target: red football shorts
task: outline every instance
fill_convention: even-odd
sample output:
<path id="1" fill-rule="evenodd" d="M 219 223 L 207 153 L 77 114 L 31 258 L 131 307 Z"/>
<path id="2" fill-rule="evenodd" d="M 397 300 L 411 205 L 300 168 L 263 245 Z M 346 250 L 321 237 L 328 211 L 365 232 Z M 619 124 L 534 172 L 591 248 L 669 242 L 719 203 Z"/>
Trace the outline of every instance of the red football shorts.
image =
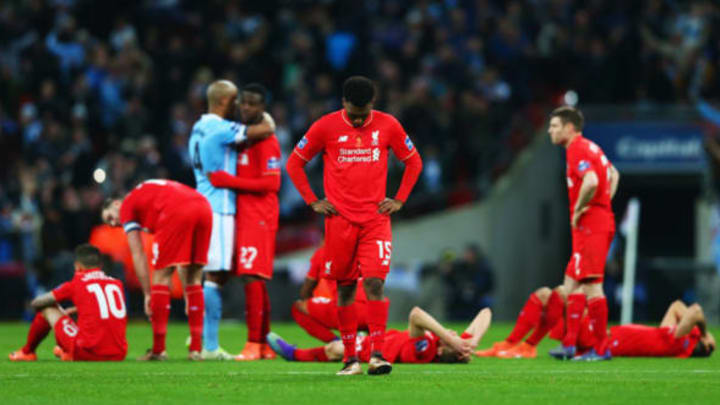
<path id="1" fill-rule="evenodd" d="M 102 356 L 96 355 L 89 349 L 76 346 L 76 340 L 79 330 L 78 326 L 75 323 L 67 314 L 56 322 L 54 329 L 56 340 L 59 346 L 70 356 L 73 361 L 122 361 L 125 357 L 125 353 L 112 356 Z"/>
<path id="2" fill-rule="evenodd" d="M 276 236 L 276 230 L 256 226 L 250 227 L 244 225 L 241 227 L 236 228 L 236 246 L 235 273 L 238 275 L 247 275 L 258 276 L 267 279 L 272 279 Z"/>
<path id="3" fill-rule="evenodd" d="M 320 275 L 329 279 L 333 279 L 344 285 L 356 282 L 359 277 L 385 279 L 390 269 L 390 262 L 392 250 L 392 237 L 390 217 L 386 215 L 380 215 L 375 219 L 362 224 L 355 224 L 338 215 L 325 218 L 325 267 Z M 355 259 L 357 266 L 352 264 Z"/>
<path id="4" fill-rule="evenodd" d="M 593 283 L 602 283 L 604 276 L 604 269 L 607 256 L 614 234 L 613 232 L 595 232 L 597 233 L 573 232 L 573 252 L 565 272 L 565 275 L 577 281 L 592 280 Z"/>
<path id="5" fill-rule="evenodd" d="M 153 264 L 156 269 L 164 269 L 172 266 L 194 264 L 203 265 L 207 264 L 208 251 L 212 232 L 212 213 L 211 208 L 207 200 L 198 198 L 193 200 L 187 201 L 170 212 L 164 213 L 159 218 L 153 246 Z"/>
<path id="6" fill-rule="evenodd" d="M 324 297 L 314 297 L 306 301 L 307 314 L 325 326 L 332 329 L 339 329 L 339 322 L 337 312 L 337 301 Z M 355 301 L 354 305 L 356 310 L 359 330 L 368 330 L 367 319 L 367 301 Z"/>

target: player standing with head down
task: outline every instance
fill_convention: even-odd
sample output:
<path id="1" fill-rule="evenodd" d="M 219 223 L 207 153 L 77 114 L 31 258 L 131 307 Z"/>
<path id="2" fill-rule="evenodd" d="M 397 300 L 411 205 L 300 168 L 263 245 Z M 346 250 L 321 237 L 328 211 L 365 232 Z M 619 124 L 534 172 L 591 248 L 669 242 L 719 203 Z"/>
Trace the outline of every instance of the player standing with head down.
<path id="1" fill-rule="evenodd" d="M 218 332 L 222 311 L 222 298 L 219 290 L 229 279 L 234 249 L 236 202 L 236 192 L 211 182 L 210 178 L 213 173 L 221 172 L 234 177 L 236 170 L 238 144 L 253 140 L 262 140 L 274 131 L 274 124 L 269 116 L 260 114 L 257 120 L 247 126 L 232 121 L 237 106 L 238 88 L 229 80 L 219 80 L 210 84 L 206 92 L 209 111 L 194 124 L 189 142 L 189 153 L 192 159 L 197 191 L 209 200 L 213 213 L 212 233 L 208 257 L 208 264 L 204 267 L 205 277 L 203 292 L 205 303 L 205 313 L 203 333 L 203 359 L 230 359 L 234 358 L 219 346 Z"/>
<path id="2" fill-rule="evenodd" d="M 383 296 L 384 279 L 389 271 L 392 246 L 390 215 L 401 209 L 422 170 L 422 162 L 412 142 L 394 116 L 373 109 L 375 98 L 375 85 L 367 78 L 353 75 L 343 83 L 343 109 L 326 115 L 315 122 L 297 145 L 287 164 L 288 174 L 305 201 L 318 213 L 325 215 L 325 258 L 324 277 L 338 281 L 338 310 L 339 328 L 344 347 L 344 366 L 338 375 L 362 374 L 356 351 L 357 316 L 353 304 L 355 297 L 357 280 L 361 275 L 368 302 L 368 323 L 371 352 L 368 374 L 388 374 L 393 368 L 383 357 L 382 351 L 387 320 L 388 305 Z M 304 167 L 313 157 L 323 151 L 325 199 L 319 199 L 311 189 Z M 386 198 L 386 184 L 389 148 L 406 165 L 401 184 L 395 198 Z"/>
<path id="3" fill-rule="evenodd" d="M 611 205 L 611 201 L 617 189 L 619 181 L 619 173 L 596 144 L 582 136 L 584 118 L 580 110 L 565 105 L 552 111 L 548 132 L 553 143 L 566 147 L 567 178 L 572 236 L 572 255 L 565 272 L 564 289 L 568 293 L 566 309 L 566 332 L 562 342 L 562 347 L 550 353 L 555 357 L 561 359 L 570 359 L 576 355 L 576 346 L 582 315 L 587 303 L 588 316 L 596 338 L 597 346 L 584 355 L 588 360 L 610 359 L 610 354 L 604 346 L 606 334 L 608 312 L 607 303 L 602 286 L 606 258 L 615 230 L 615 223 Z"/>
<path id="4" fill-rule="evenodd" d="M 236 241 L 235 247 L 236 257 L 235 268 L 244 285 L 246 304 L 246 321 L 248 329 L 248 337 L 244 350 L 234 359 L 244 361 L 275 358 L 275 354 L 267 344 L 265 336 L 270 331 L 270 303 L 266 282 L 272 278 L 276 232 L 278 228 L 279 208 L 277 193 L 280 189 L 281 175 L 281 152 L 279 143 L 276 136 L 272 135 L 267 138 L 247 143 L 238 155 L 236 177 L 223 170 L 210 173 L 209 178 L 213 186 L 233 189 L 237 194 Z M 252 83 L 243 87 L 240 96 L 240 108 L 241 122 L 251 128 L 262 123 L 266 107 L 267 91 L 263 85 Z"/>
<path id="5" fill-rule="evenodd" d="M 145 312 L 150 318 L 153 330 L 153 346 L 138 360 L 164 360 L 168 357 L 164 349 L 170 310 L 170 285 L 172 272 L 177 269 L 185 290 L 186 310 L 191 338 L 188 359 L 201 360 L 204 305 L 201 283 L 202 267 L 206 265 L 212 227 L 212 212 L 207 199 L 193 189 L 178 182 L 167 180 L 148 180 L 140 184 L 122 199 L 109 199 L 103 204 L 102 220 L 112 226 L 123 226 L 126 233 L 136 273 L 145 297 Z M 150 282 L 146 256 L 143 247 L 140 233 L 142 228 L 155 235 L 153 247 L 153 264 L 156 269 Z"/>

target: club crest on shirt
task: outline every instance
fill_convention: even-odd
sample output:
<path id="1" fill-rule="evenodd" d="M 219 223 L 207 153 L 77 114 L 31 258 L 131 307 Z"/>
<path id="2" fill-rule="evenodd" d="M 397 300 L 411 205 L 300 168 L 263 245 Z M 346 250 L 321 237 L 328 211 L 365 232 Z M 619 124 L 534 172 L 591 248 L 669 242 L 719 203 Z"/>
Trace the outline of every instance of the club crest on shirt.
<path id="1" fill-rule="evenodd" d="M 373 131 L 371 135 L 372 137 L 372 145 L 375 146 L 379 145 L 379 130 L 375 130 L 377 131 Z"/>
<path id="2" fill-rule="evenodd" d="M 590 167 L 590 163 L 589 162 L 585 160 L 581 160 L 578 165 L 578 171 L 581 172 L 582 172 L 586 170 Z"/>
<path id="3" fill-rule="evenodd" d="M 267 168 L 268 170 L 272 170 L 279 169 L 281 164 L 280 159 L 277 157 L 270 157 L 267 162 Z"/>
<path id="4" fill-rule="evenodd" d="M 405 141 L 404 142 L 406 146 L 409 151 L 413 149 L 414 147 L 414 145 L 410 138 L 406 135 Z"/>
<path id="5" fill-rule="evenodd" d="M 306 145 L 308 142 L 307 138 L 305 136 L 298 142 L 297 147 L 299 149 L 303 149 Z"/>

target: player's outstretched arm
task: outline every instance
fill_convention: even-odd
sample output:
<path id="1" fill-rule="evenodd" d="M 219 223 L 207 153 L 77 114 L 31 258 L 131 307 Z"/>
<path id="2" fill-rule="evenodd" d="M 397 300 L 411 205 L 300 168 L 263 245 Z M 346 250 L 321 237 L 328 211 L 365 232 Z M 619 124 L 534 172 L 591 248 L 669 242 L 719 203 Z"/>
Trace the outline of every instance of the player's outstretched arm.
<path id="1" fill-rule="evenodd" d="M 52 292 L 47 292 L 33 299 L 30 305 L 34 310 L 38 311 L 50 306 L 57 304 L 57 302 Z"/>
<path id="2" fill-rule="evenodd" d="M 473 348 L 477 347 L 477 346 L 488 329 L 491 323 L 492 316 L 492 312 L 489 308 L 485 308 L 480 311 L 466 329 L 465 333 L 472 335 L 470 342 Z"/>
<path id="3" fill-rule="evenodd" d="M 611 164 L 610 171 L 611 169 L 610 189 L 610 193 L 611 199 L 613 198 L 617 191 L 620 179 L 620 175 L 618 170 L 612 165 Z"/>
<path id="4" fill-rule="evenodd" d="M 268 137 L 275 132 L 276 126 L 274 121 L 270 114 L 264 111 L 263 116 L 263 121 L 257 124 L 249 125 L 246 130 L 245 134 L 248 140 L 255 141 L 264 139 Z"/>
<path id="5" fill-rule="evenodd" d="M 277 193 L 281 185 L 281 179 L 279 174 L 270 174 L 261 176 L 258 178 L 242 178 L 234 176 L 227 172 L 223 171 L 215 171 L 206 175 L 214 187 L 235 189 L 242 192 L 259 193 L 273 192 Z"/>
<path id="6" fill-rule="evenodd" d="M 705 336 L 707 331 L 704 313 L 700 305 L 696 303 L 688 307 L 688 308 L 679 323 L 675 332 L 675 337 L 678 338 L 689 334 L 696 325 L 699 328 L 702 335 Z"/>
<path id="7" fill-rule="evenodd" d="M 140 283 L 145 299 L 145 311 L 147 316 L 151 316 L 150 301 L 150 286 L 149 271 L 147 263 L 147 257 L 145 254 L 143 247 L 140 230 L 132 230 L 126 234 L 131 253 L 133 263 L 136 275 Z"/>
<path id="8" fill-rule="evenodd" d="M 413 307 L 409 316 L 409 331 L 410 337 L 421 337 L 427 330 L 436 335 L 441 340 L 457 351 L 462 355 L 470 355 L 473 348 L 468 341 L 462 339 L 457 335 L 444 328 L 436 319 L 419 307 Z"/>

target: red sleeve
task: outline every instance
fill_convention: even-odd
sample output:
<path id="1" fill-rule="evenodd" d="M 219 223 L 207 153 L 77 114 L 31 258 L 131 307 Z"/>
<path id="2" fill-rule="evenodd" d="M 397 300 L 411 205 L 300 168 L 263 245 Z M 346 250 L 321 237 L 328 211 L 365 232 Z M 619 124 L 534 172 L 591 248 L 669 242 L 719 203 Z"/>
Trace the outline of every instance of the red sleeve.
<path id="1" fill-rule="evenodd" d="M 259 145 L 261 147 L 260 154 L 261 161 L 263 166 L 261 172 L 264 175 L 281 175 L 281 151 L 279 143 L 276 137 L 272 136 Z"/>
<path id="2" fill-rule="evenodd" d="M 417 180 L 422 170 L 422 161 L 418 153 L 413 153 L 404 161 L 405 167 L 401 183 L 396 194 L 395 199 L 405 203 Z"/>
<path id="3" fill-rule="evenodd" d="M 125 232 L 128 233 L 134 230 L 138 230 L 142 227 L 137 217 L 135 210 L 135 196 L 134 192 L 130 192 L 123 200 L 119 213 L 119 217 L 120 222 L 123 227 Z"/>
<path id="4" fill-rule="evenodd" d="M 72 299 L 73 285 L 71 281 L 70 282 L 66 282 L 62 284 L 52 291 L 52 293 L 56 301 L 59 302 L 70 300 Z"/>
<path id="5" fill-rule="evenodd" d="M 309 162 L 318 153 L 325 147 L 325 132 L 323 128 L 325 119 L 321 118 L 312 125 L 303 137 L 297 144 L 293 153 L 301 157 L 305 162 Z"/>
<path id="6" fill-rule="evenodd" d="M 570 149 L 568 153 L 568 164 L 571 172 L 581 179 L 587 172 L 591 170 L 595 171 L 595 168 L 593 166 L 593 161 L 588 150 L 584 148 L 579 147 L 574 149 Z"/>
<path id="7" fill-rule="evenodd" d="M 398 121 L 393 116 L 390 130 L 389 145 L 395 155 L 399 160 L 404 161 L 406 160 L 416 153 L 416 149 L 412 141 Z"/>
<path id="8" fill-rule="evenodd" d="M 311 187 L 306 173 L 303 166 L 308 162 L 297 153 L 293 153 L 288 159 L 286 166 L 286 168 L 288 175 L 306 203 L 310 204 L 318 200 Z"/>
<path id="9" fill-rule="evenodd" d="M 217 171 L 209 174 L 209 180 L 213 186 L 221 188 L 230 188 L 242 191 L 249 192 L 263 193 L 266 192 L 278 192 L 281 184 L 281 175 L 265 175 L 258 178 L 238 178 L 224 171 Z"/>

